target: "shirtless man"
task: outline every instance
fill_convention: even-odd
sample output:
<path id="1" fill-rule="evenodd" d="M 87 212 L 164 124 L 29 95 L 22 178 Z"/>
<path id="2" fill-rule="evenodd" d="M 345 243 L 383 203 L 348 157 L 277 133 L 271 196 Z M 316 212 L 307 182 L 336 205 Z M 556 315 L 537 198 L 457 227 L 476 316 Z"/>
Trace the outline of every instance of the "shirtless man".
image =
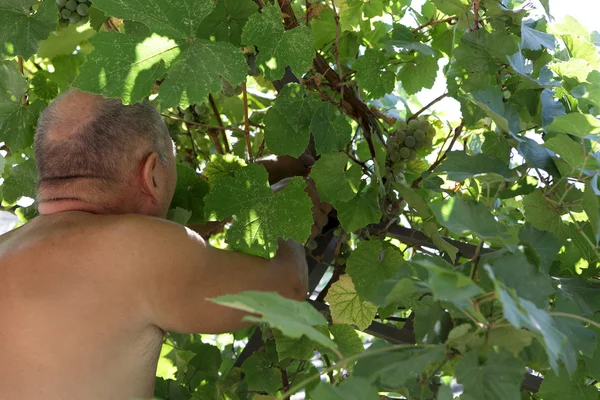
<path id="1" fill-rule="evenodd" d="M 37 196 L 40 216 L 29 223 L 0 237 L 0 400 L 94 400 L 109 400 L 152 398 L 155 372 L 164 330 L 185 333 L 224 333 L 246 326 L 241 320 L 245 313 L 208 302 L 206 298 L 249 290 L 275 291 L 289 298 L 304 300 L 307 289 L 307 270 L 302 246 L 282 240 L 276 258 L 268 260 L 210 247 L 193 231 L 164 219 L 175 189 L 176 173 L 173 144 L 159 113 L 148 103 L 125 107 L 118 101 L 73 90 L 58 98 L 40 117 L 35 139 L 35 155 L 39 179 Z"/>

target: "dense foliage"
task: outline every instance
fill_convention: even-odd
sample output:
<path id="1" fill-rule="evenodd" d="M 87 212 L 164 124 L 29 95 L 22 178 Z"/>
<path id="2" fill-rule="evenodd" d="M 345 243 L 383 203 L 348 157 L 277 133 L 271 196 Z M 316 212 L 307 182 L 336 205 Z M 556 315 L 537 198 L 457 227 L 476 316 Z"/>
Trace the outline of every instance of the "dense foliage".
<path id="1" fill-rule="evenodd" d="M 302 390 L 312 399 L 373 399 L 403 396 L 410 399 L 451 399 L 457 383 L 462 386 L 461 399 L 597 399 L 600 370 L 599 210 L 600 115 L 600 34 L 588 31 L 573 19 L 551 22 L 547 0 L 539 10 L 520 0 L 427 0 L 414 7 L 410 0 L 278 0 L 152 0 L 137 2 L 124 0 L 64 1 L 0 0 L 0 161 L 2 206 L 25 222 L 36 216 L 36 208 L 21 199 L 35 196 L 36 177 L 31 146 L 38 112 L 69 86 L 134 103 L 149 98 L 161 112 L 177 145 L 179 181 L 169 218 L 184 224 L 216 223 L 210 237 L 211 244 L 268 258 L 276 251 L 279 236 L 305 242 L 315 291 L 309 302 L 295 302 L 270 294 L 251 292 L 214 298 L 214 302 L 258 312 L 259 327 L 217 337 L 168 334 L 159 365 L 155 396 L 166 399 L 282 399 Z M 269 155 L 287 155 L 308 160 L 308 173 L 322 200 L 332 205 L 328 223 L 311 239 L 311 203 L 302 177 L 293 177 L 281 191 L 271 192 L 267 170 L 255 161 Z M 438 97 L 423 107 L 415 94 L 435 87 Z M 455 104 L 461 113 L 433 112 L 439 104 Z"/>

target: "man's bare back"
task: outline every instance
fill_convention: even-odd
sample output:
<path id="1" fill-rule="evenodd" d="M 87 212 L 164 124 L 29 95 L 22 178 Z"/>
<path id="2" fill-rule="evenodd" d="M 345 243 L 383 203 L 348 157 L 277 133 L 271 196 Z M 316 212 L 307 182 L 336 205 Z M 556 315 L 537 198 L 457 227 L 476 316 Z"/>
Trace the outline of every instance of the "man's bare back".
<path id="1" fill-rule="evenodd" d="M 152 398 L 155 371 L 164 329 L 182 332 L 225 332 L 244 326 L 240 320 L 243 314 L 202 301 L 207 297 L 247 289 L 281 290 L 281 294 L 302 299 L 302 287 L 297 294 L 289 291 L 293 286 L 293 274 L 281 265 L 271 270 L 269 262 L 204 246 L 201 238 L 182 226 L 150 217 L 131 215 L 114 216 L 77 212 L 65 212 L 38 218 L 26 225 L 0 237 L 0 353 L 2 357 L 0 364 L 1 400 L 43 399 L 115 399 Z"/>

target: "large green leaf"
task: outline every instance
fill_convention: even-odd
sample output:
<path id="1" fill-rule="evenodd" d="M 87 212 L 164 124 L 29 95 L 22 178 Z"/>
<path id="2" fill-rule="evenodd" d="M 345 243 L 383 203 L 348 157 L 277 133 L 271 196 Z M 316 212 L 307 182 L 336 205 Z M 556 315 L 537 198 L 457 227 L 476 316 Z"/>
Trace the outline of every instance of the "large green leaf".
<path id="1" fill-rule="evenodd" d="M 398 73 L 398 79 L 402 82 L 402 86 L 409 95 L 412 95 L 424 89 L 431 89 L 434 85 L 438 69 L 438 59 L 435 57 L 419 55 L 413 62 L 405 64 Z"/>
<path id="2" fill-rule="evenodd" d="M 264 257 L 274 254 L 278 245 L 278 238 L 291 239 L 301 243 L 307 239 L 310 233 L 313 222 L 311 213 L 312 203 L 305 191 L 305 183 L 302 178 L 294 177 L 283 190 L 274 195 L 269 186 L 267 173 L 263 166 L 251 164 L 238 170 L 233 177 L 227 176 L 212 182 L 210 191 L 204 200 L 206 216 L 222 220 L 231 216 L 235 216 L 235 220 L 227 233 L 227 240 L 233 249 Z"/>
<path id="3" fill-rule="evenodd" d="M 493 179 L 499 179 L 494 177 L 498 175 L 500 180 L 510 177 L 511 172 L 506 163 L 495 157 L 490 157 L 482 153 L 474 155 L 468 155 L 463 151 L 454 151 L 447 153 L 446 159 L 434 170 L 439 173 L 447 173 L 449 179 L 461 182 L 468 178 L 476 177 L 482 175 L 490 174 L 494 174 Z"/>
<path id="4" fill-rule="evenodd" d="M 111 97 L 120 97 L 127 103 L 136 103 L 151 93 L 157 80 L 169 73 L 159 88 L 161 105 L 166 107 L 180 105 L 184 107 L 190 104 L 203 102 L 209 93 L 217 93 L 223 88 L 222 77 L 235 86 L 244 81 L 248 67 L 242 51 L 230 44 L 213 42 L 195 37 L 198 26 L 212 11 L 214 3 L 209 0 L 174 2 L 167 0 L 155 0 L 139 6 L 123 0 L 100 0 L 93 5 L 110 15 L 143 23 L 152 28 L 153 34 L 147 37 L 125 35 L 114 32 L 99 33 L 89 40 L 95 49 L 87 58 L 74 84 L 81 89 Z"/>
<path id="5" fill-rule="evenodd" d="M 239 47 L 241 43 L 242 30 L 250 16 L 258 10 L 258 5 L 251 0 L 221 0 L 216 3 L 214 10 L 209 14 L 198 28 L 197 37 L 209 40 L 212 35 L 218 41 L 228 42 Z"/>
<path id="6" fill-rule="evenodd" d="M 316 326 L 328 324 L 324 317 L 308 303 L 285 298 L 274 292 L 262 292 L 248 291 L 234 295 L 223 295 L 209 300 L 218 304 L 260 315 L 260 317 L 250 315 L 243 317 L 246 321 L 266 323 L 275 328 L 279 329 L 283 334 L 292 338 L 299 338 L 303 335 L 324 346 L 331 349 L 338 349 L 333 341 L 314 328 Z"/>
<path id="7" fill-rule="evenodd" d="M 423 349 L 416 348 L 396 351 L 382 352 L 381 350 L 391 347 L 391 345 L 380 342 L 371 346 L 364 355 L 357 363 L 354 370 L 356 376 L 363 377 L 374 383 L 377 383 L 387 389 L 396 390 L 403 388 L 406 382 L 417 374 L 422 372 L 433 362 L 443 359 L 444 355 L 444 345 Z M 369 351 L 373 351 L 374 355 L 369 355 Z"/>
<path id="8" fill-rule="evenodd" d="M 440 224 L 446 227 L 457 234 L 471 233 L 483 239 L 502 237 L 506 235 L 506 227 L 495 220 L 493 216 L 483 204 L 469 200 L 463 200 L 457 196 L 453 196 L 442 203 L 432 204 L 430 206 Z"/>
<path id="9" fill-rule="evenodd" d="M 48 0 L 42 0 L 35 11 L 34 5 L 38 2 L 35 0 L 11 0 L 0 2 L 0 42 L 2 45 L 0 48 L 0 55 L 4 58 L 12 58 L 18 55 L 28 60 L 37 50 L 40 41 L 47 38 L 50 33 L 57 27 L 57 15 L 54 1 Z"/>
<path id="10" fill-rule="evenodd" d="M 589 170 L 594 171 L 599 168 L 599 164 L 596 159 L 583 153 L 582 148 L 581 139 L 573 140 L 565 134 L 559 133 L 552 137 L 548 138 L 543 146 L 560 156 L 560 159 L 568 164 L 568 169 L 560 171 L 567 175 L 576 174 L 581 170 Z"/>
<path id="11" fill-rule="evenodd" d="M 191 212 L 190 219 L 187 221 L 191 224 L 200 224 L 205 222 L 204 207 L 204 198 L 209 190 L 208 183 L 203 179 L 191 168 L 182 164 L 177 164 L 177 174 L 178 178 L 176 187 L 170 208 L 176 208 L 178 207 Z"/>
<path id="12" fill-rule="evenodd" d="M 15 202 L 24 196 L 35 198 L 37 181 L 37 173 L 35 163 L 32 159 L 29 159 L 12 168 L 9 175 L 0 187 L 2 196 L 6 202 L 11 203 Z"/>
<path id="13" fill-rule="evenodd" d="M 281 155 L 289 154 L 296 157 L 302 154 L 309 142 L 311 122 L 315 111 L 322 105 L 317 94 L 311 92 L 307 93 L 305 87 L 297 84 L 288 84 L 282 89 L 277 98 L 274 105 L 268 111 L 264 118 L 265 128 L 265 136 L 267 147 L 276 154 Z"/>
<path id="14" fill-rule="evenodd" d="M 568 377 L 568 372 L 562 365 L 559 372 L 550 371 L 545 376 L 540 389 L 540 394 L 546 400 L 562 400 L 567 398 L 581 400 L 597 400 L 598 396 L 598 389 L 593 385 L 587 385 L 588 380 L 585 368 L 580 366 L 572 377 Z"/>
<path id="15" fill-rule="evenodd" d="M 242 368 L 245 374 L 248 385 L 248 389 L 256 391 L 265 392 L 269 394 L 275 394 L 278 388 L 280 388 L 282 383 L 281 372 L 274 363 L 266 349 L 261 349 L 253 354 L 244 361 Z"/>
<path id="16" fill-rule="evenodd" d="M 383 281 L 394 276 L 404 262 L 402 253 L 394 247 L 378 240 L 370 240 L 368 241 L 361 241 L 348 259 L 346 266 L 346 271 L 351 277 L 359 297 L 363 300 L 367 300 L 374 295 L 377 288 Z"/>
<path id="17" fill-rule="evenodd" d="M 316 148 L 318 153 L 328 153 L 344 149 L 350 140 L 352 135 L 352 128 L 346 116 L 340 114 L 333 104 L 325 102 L 314 112 L 310 125 L 310 129 L 313 134 Z"/>
<path id="18" fill-rule="evenodd" d="M 546 310 L 538 308 L 535 304 L 525 299 L 521 299 L 515 295 L 500 282 L 495 281 L 496 292 L 499 300 L 502 304 L 505 318 L 513 325 L 517 328 L 525 328 L 541 335 L 551 365 L 554 371 L 558 371 L 559 361 L 562 361 L 570 373 L 574 371 L 577 365 L 574 352 L 568 344 L 568 338 L 559 330 Z M 492 269 L 488 266 L 484 266 L 488 273 L 493 279 L 495 278 Z"/>
<path id="19" fill-rule="evenodd" d="M 564 115 L 558 116 L 544 129 L 551 131 L 571 134 L 580 137 L 584 137 L 587 135 L 600 134 L 600 121 L 591 115 L 578 113 L 572 113 Z"/>
<path id="20" fill-rule="evenodd" d="M 242 43 L 246 45 L 253 45 L 259 48 L 257 63 L 263 70 L 266 79 L 271 80 L 281 79 L 288 65 L 297 76 L 302 76 L 310 67 L 315 55 L 312 36 L 309 28 L 305 26 L 300 26 L 291 30 L 284 30 L 282 14 L 278 6 L 267 5 L 261 9 L 261 13 L 252 15 L 249 19 L 242 33 Z"/>
<path id="21" fill-rule="evenodd" d="M 473 351 L 469 352 L 456 366 L 456 374 L 458 382 L 463 385 L 464 393 L 460 396 L 466 400 L 484 399 L 489 400 L 497 400 L 516 399 L 520 398 L 520 387 L 522 382 L 525 369 L 525 363 L 504 350 L 498 352 L 491 350 L 488 354 L 487 359 L 484 363 L 480 363 L 477 352 Z"/>
<path id="22" fill-rule="evenodd" d="M 333 322 L 337 324 L 348 324 L 355 325 L 362 330 L 368 327 L 371 323 L 377 312 L 377 307 L 371 303 L 360 299 L 350 276 L 346 275 L 342 275 L 330 288 L 325 299 L 330 305 L 331 314 Z"/>
<path id="23" fill-rule="evenodd" d="M 395 79 L 394 73 L 386 69 L 387 65 L 387 61 L 384 53 L 378 50 L 368 48 L 363 55 L 354 62 L 353 67 L 356 71 L 356 78 L 362 90 L 368 93 L 369 98 L 376 99 L 382 97 L 394 89 Z"/>
<path id="24" fill-rule="evenodd" d="M 313 166 L 311 170 L 310 177 L 314 180 L 321 199 L 334 205 L 353 199 L 356 195 L 358 191 L 362 174 L 362 168 L 357 164 L 353 164 L 347 168 L 349 158 L 343 153 L 323 154 Z"/>
<path id="25" fill-rule="evenodd" d="M 352 199 L 346 202 L 336 204 L 338 212 L 338 217 L 342 226 L 346 232 L 351 232 L 362 228 L 369 224 L 378 223 L 381 218 L 381 212 L 378 201 L 379 199 L 378 194 L 373 187 L 368 189 L 358 194 Z"/>
<path id="26" fill-rule="evenodd" d="M 344 381 L 342 385 L 336 387 L 325 383 L 320 383 L 311 393 L 311 399 L 318 400 L 377 400 L 380 398 L 376 387 L 372 385 L 369 381 L 363 378 L 353 376 Z"/>

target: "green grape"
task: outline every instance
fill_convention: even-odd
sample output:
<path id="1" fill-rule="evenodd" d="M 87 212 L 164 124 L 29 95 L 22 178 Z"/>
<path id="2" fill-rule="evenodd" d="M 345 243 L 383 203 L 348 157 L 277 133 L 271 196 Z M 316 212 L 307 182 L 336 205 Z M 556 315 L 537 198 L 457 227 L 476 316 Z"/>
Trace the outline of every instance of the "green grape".
<path id="1" fill-rule="evenodd" d="M 405 131 L 403 130 L 398 130 L 397 132 L 396 130 L 395 136 L 397 139 L 399 143 L 403 142 L 407 136 Z"/>
<path id="2" fill-rule="evenodd" d="M 411 148 L 415 146 L 416 142 L 415 138 L 413 136 L 409 136 L 405 139 L 404 144 L 404 145 Z"/>
<path id="3" fill-rule="evenodd" d="M 234 92 L 236 96 L 240 95 L 243 91 L 243 89 L 241 85 L 240 85 L 235 88 L 235 92 Z"/>
<path id="4" fill-rule="evenodd" d="M 405 170 L 406 164 L 404 161 L 399 161 L 392 166 L 393 175 L 395 176 Z"/>
<path id="5" fill-rule="evenodd" d="M 424 120 L 419 120 L 418 123 L 418 129 L 425 130 L 429 125 L 428 121 Z"/>
<path id="6" fill-rule="evenodd" d="M 65 5 L 65 8 L 72 12 L 73 12 L 77 9 L 77 5 L 78 3 L 74 0 L 68 0 Z"/>
<path id="7" fill-rule="evenodd" d="M 423 147 L 423 142 L 418 142 L 418 140 L 415 144 L 414 149 L 417 150 Z"/>
<path id="8" fill-rule="evenodd" d="M 429 135 L 434 136 L 436 132 L 435 128 L 433 126 L 429 125 L 425 130 L 426 134 Z"/>
<path id="9" fill-rule="evenodd" d="M 61 8 L 63 8 L 65 5 L 67 1 L 68 0 L 56 0 L 56 5 Z"/>
<path id="10" fill-rule="evenodd" d="M 408 158 L 409 161 L 412 161 L 416 159 L 417 155 L 416 151 L 414 150 L 410 150 L 410 154 Z"/>
<path id="11" fill-rule="evenodd" d="M 89 7 L 93 6 L 92 5 L 92 2 L 90 1 L 85 1 L 85 4 Z"/>
<path id="12" fill-rule="evenodd" d="M 80 3 L 84 3 L 88 0 L 77 0 L 79 4 Z"/>
<path id="13" fill-rule="evenodd" d="M 193 122 L 194 118 L 193 114 L 190 110 L 186 110 L 184 113 L 184 117 L 183 118 L 185 122 Z"/>
<path id="14" fill-rule="evenodd" d="M 81 16 L 80 15 L 76 13 L 72 13 L 69 19 L 70 23 L 76 25 L 74 24 L 78 24 L 81 20 Z"/>
<path id="15" fill-rule="evenodd" d="M 62 17 L 59 21 L 59 25 L 64 28 L 68 27 L 69 25 L 69 20 L 67 19 L 62 19 Z"/>
<path id="16" fill-rule="evenodd" d="M 406 133 L 407 138 L 409 136 L 413 136 L 414 134 L 414 130 L 412 129 L 408 129 L 405 131 Z"/>
<path id="17" fill-rule="evenodd" d="M 309 250 L 314 251 L 318 246 L 317 242 L 316 241 L 311 239 L 307 244 L 306 246 Z"/>
<path id="18" fill-rule="evenodd" d="M 414 132 L 414 137 L 418 142 L 422 142 L 425 138 L 426 136 L 424 131 L 419 129 Z"/>
<path id="19" fill-rule="evenodd" d="M 418 129 L 419 125 L 419 122 L 420 121 L 412 119 L 414 120 L 410 120 L 408 124 L 408 128 L 414 130 Z"/>
<path id="20" fill-rule="evenodd" d="M 76 9 L 77 13 L 81 16 L 86 16 L 88 13 L 88 6 L 85 4 L 79 4 Z"/>
<path id="21" fill-rule="evenodd" d="M 390 136 L 387 141 L 388 148 L 390 146 L 397 145 L 399 142 L 398 138 L 395 136 Z"/>
<path id="22" fill-rule="evenodd" d="M 401 156 L 399 152 L 395 152 L 390 155 L 390 159 L 395 162 L 399 161 L 401 158 Z"/>
<path id="23" fill-rule="evenodd" d="M 398 120 L 396 123 L 397 130 L 399 130 L 401 131 L 406 129 L 408 125 L 407 124 L 404 120 Z"/>
<path id="24" fill-rule="evenodd" d="M 233 97 L 235 94 L 235 89 L 227 80 L 223 79 L 222 78 L 223 87 L 221 93 L 227 97 Z"/>
<path id="25" fill-rule="evenodd" d="M 68 20 L 71 16 L 72 12 L 69 10 L 65 8 L 61 10 L 60 14 L 62 19 Z"/>
<path id="26" fill-rule="evenodd" d="M 410 149 L 406 147 L 401 147 L 398 152 L 399 156 L 403 159 L 407 159 L 410 155 Z"/>

